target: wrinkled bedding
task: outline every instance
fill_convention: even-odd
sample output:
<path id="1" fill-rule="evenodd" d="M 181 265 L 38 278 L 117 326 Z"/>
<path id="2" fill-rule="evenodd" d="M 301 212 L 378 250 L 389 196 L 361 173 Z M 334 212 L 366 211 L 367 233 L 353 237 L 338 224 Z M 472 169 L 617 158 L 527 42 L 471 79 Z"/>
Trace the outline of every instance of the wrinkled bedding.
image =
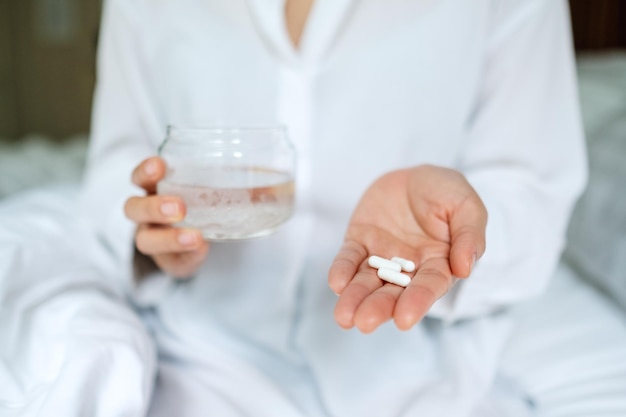
<path id="1" fill-rule="evenodd" d="M 581 99 L 589 152 L 590 175 L 587 189 L 577 204 L 570 224 L 567 246 L 564 257 L 586 281 L 595 285 L 626 311 L 626 165 L 624 161 L 626 157 L 626 53 L 613 53 L 600 55 L 591 55 L 580 60 L 579 65 Z"/>

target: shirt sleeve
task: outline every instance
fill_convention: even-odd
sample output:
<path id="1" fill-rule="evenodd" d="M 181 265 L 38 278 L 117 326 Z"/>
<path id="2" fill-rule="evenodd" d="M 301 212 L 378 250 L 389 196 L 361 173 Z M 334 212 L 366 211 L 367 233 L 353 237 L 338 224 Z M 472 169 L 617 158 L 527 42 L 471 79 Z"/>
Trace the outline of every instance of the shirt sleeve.
<path id="1" fill-rule="evenodd" d="M 154 103 L 150 96 L 149 79 L 150 72 L 146 70 L 145 58 L 146 48 L 142 47 L 142 37 L 139 31 L 143 26 L 136 21 L 142 16 L 136 8 L 138 3 L 118 0 L 107 0 L 104 4 L 98 56 L 97 79 L 92 120 L 92 128 L 87 165 L 80 202 L 80 208 L 97 234 L 103 246 L 117 265 L 127 272 L 120 283 L 128 290 L 132 282 L 132 264 L 134 253 L 133 237 L 135 225 L 124 217 L 123 208 L 125 202 L 131 195 L 141 195 L 145 193 L 131 183 L 131 173 L 138 163 L 155 152 L 154 139 L 164 134 Z"/>
<path id="2" fill-rule="evenodd" d="M 578 101 L 575 68 L 567 2 L 563 0 L 534 0 L 530 1 L 502 0 L 496 3 L 485 55 L 483 78 L 475 110 L 470 122 L 467 146 L 459 163 L 460 168 L 482 199 L 488 209 L 487 249 L 468 280 L 460 280 L 451 291 L 434 305 L 429 314 L 449 322 L 490 313 L 541 294 L 545 289 L 558 262 L 565 240 L 566 229 L 573 205 L 586 184 L 587 168 L 584 139 Z"/>

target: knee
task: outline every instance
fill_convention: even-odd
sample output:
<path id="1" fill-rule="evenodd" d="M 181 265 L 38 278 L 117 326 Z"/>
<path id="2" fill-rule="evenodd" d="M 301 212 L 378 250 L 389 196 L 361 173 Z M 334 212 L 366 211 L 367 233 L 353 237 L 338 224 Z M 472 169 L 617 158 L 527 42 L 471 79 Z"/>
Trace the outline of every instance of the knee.
<path id="1" fill-rule="evenodd" d="M 19 322 L 7 345 L 11 347 L 0 353 L 13 369 L 6 369 L 16 387 L 27 388 L 14 390 L 14 394 L 0 402 L 10 403 L 14 409 L 29 410 L 36 405 L 52 410 L 51 414 L 72 416 L 84 415 L 81 410 L 96 410 L 100 407 L 108 412 L 102 414 L 96 411 L 93 415 L 143 415 L 147 409 L 151 395 L 156 371 L 156 355 L 153 341 L 142 322 L 132 309 L 121 301 L 94 288 L 83 288 L 66 291 L 50 298 L 19 315 Z"/>

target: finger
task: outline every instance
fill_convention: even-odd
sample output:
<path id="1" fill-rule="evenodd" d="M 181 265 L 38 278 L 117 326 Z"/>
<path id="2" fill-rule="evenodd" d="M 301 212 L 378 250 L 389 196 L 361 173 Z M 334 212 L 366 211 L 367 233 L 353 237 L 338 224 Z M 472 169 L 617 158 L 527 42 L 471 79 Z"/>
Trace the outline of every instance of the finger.
<path id="1" fill-rule="evenodd" d="M 180 221 L 186 216 L 186 208 L 184 203 L 179 197 L 163 196 L 154 195 L 145 197 L 130 197 L 125 204 L 124 209 L 126 217 L 136 223 L 169 224 L 175 223 Z"/>
<path id="2" fill-rule="evenodd" d="M 328 275 L 328 282 L 330 287 L 336 294 L 340 294 L 355 275 L 359 267 L 363 262 L 367 255 L 366 249 L 361 245 L 352 240 L 348 240 L 343 245 L 338 254 L 335 258 L 330 268 Z"/>
<path id="3" fill-rule="evenodd" d="M 485 250 L 486 242 L 485 236 L 487 220 L 487 212 L 477 195 L 475 199 L 470 200 L 459 208 L 453 215 L 450 220 L 451 249 L 450 252 L 450 265 L 453 273 L 456 277 L 465 278 L 469 276 L 476 261 L 481 257 Z"/>
<path id="4" fill-rule="evenodd" d="M 448 291 L 452 284 L 452 276 L 447 258 L 435 258 L 424 262 L 424 263 L 410 283 L 399 296 L 393 315 L 397 327 L 402 330 L 407 330 L 411 328 L 424 317 L 436 300 L 440 298 Z"/>
<path id="5" fill-rule="evenodd" d="M 343 328 L 348 329 L 354 327 L 354 316 L 359 306 L 369 295 L 382 286 L 382 282 L 377 276 L 375 270 L 365 266 L 361 271 L 359 271 L 344 289 L 341 294 L 336 305 L 334 314 L 336 322 Z"/>
<path id="6" fill-rule="evenodd" d="M 364 300 L 359 306 L 354 317 L 354 322 L 357 328 L 362 332 L 367 334 L 372 332 L 381 325 L 392 318 L 394 309 L 398 299 L 403 290 L 402 287 L 392 284 L 385 284 L 376 290 Z"/>
<path id="7" fill-rule="evenodd" d="M 197 270 L 205 260 L 209 251 L 209 246 L 208 242 L 203 241 L 200 247 L 192 251 L 180 253 L 171 253 L 153 256 L 154 261 L 160 268 L 171 276 L 178 279 L 185 279 L 191 277 Z"/>
<path id="8" fill-rule="evenodd" d="M 157 255 L 188 252 L 199 249 L 203 243 L 202 236 L 199 231 L 191 229 L 183 229 L 168 227 L 164 228 L 152 227 L 140 227 L 136 233 L 135 242 L 137 249 L 143 254 L 152 256 Z"/>
<path id="9" fill-rule="evenodd" d="M 156 192 L 156 184 L 164 177 L 166 170 L 165 162 L 160 157 L 152 157 L 145 160 L 135 168 L 132 174 L 132 182 L 136 185 L 144 189 L 149 193 L 152 194 Z"/>

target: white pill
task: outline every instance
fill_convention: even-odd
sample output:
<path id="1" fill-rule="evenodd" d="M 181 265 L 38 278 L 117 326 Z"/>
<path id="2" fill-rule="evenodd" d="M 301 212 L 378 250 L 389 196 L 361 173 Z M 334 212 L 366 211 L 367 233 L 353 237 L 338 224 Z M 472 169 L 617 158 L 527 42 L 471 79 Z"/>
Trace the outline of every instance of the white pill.
<path id="1" fill-rule="evenodd" d="M 397 263 L 387 259 L 377 256 L 370 256 L 368 260 L 368 265 L 373 268 L 379 269 L 384 268 L 392 270 L 399 272 L 402 270 L 401 265 Z"/>
<path id="2" fill-rule="evenodd" d="M 399 257 L 393 257 L 392 256 L 391 261 L 396 263 L 400 265 L 403 272 L 414 272 L 416 267 L 415 263 L 412 261 Z"/>
<path id="3" fill-rule="evenodd" d="M 385 268 L 380 268 L 377 272 L 378 277 L 383 280 L 400 286 L 405 287 L 410 283 L 411 279 L 410 277 L 397 271 Z"/>

